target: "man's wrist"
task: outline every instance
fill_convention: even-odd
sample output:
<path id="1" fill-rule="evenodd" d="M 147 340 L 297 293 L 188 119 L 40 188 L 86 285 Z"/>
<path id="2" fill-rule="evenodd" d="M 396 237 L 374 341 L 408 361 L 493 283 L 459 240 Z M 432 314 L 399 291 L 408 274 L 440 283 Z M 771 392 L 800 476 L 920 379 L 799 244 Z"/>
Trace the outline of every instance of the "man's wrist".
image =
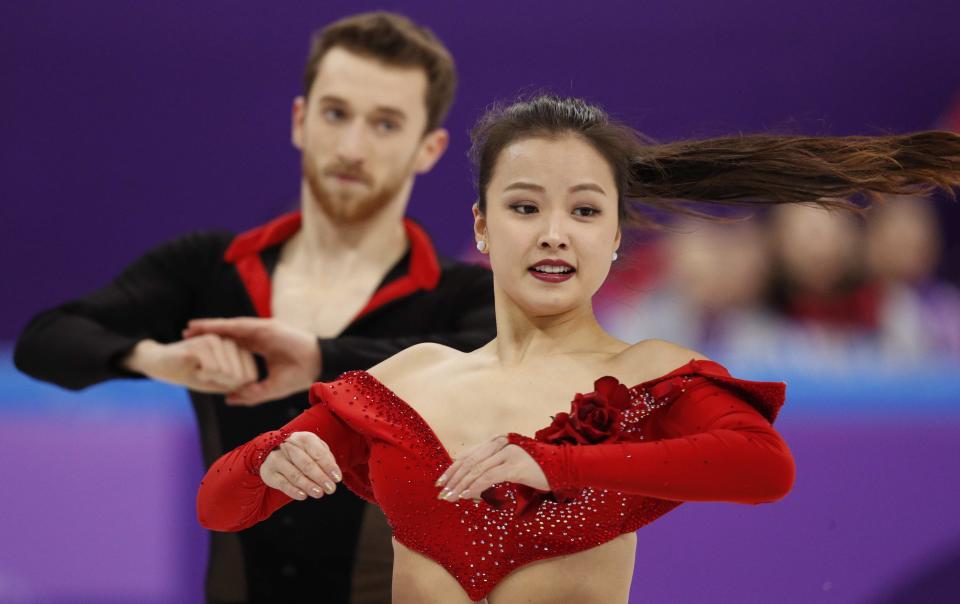
<path id="1" fill-rule="evenodd" d="M 151 339 L 145 339 L 138 342 L 125 357 L 121 360 L 120 364 L 125 370 L 146 375 L 149 364 L 149 360 L 156 351 L 160 349 L 162 345 Z"/>

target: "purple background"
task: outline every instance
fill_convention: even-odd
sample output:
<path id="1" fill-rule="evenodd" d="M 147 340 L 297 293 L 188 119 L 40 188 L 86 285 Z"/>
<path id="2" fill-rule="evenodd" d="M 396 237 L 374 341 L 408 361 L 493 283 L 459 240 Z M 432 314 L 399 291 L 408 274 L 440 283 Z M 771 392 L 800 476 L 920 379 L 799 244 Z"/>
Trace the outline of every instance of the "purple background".
<path id="1" fill-rule="evenodd" d="M 540 88 L 589 97 L 652 136 L 664 139 L 766 129 L 825 134 L 899 132 L 930 128 L 960 90 L 960 5 L 954 1 L 810 0 L 795 2 L 681 0 L 672 2 L 435 3 L 295 2 L 101 2 L 7 2 L 0 4 L 0 109 L 1 257 L 7 260 L 7 282 L 15 285 L 4 301 L 0 338 L 12 338 L 38 308 L 55 304 L 106 281 L 146 248 L 191 229 L 214 227 L 246 229 L 291 207 L 299 190 L 299 157 L 289 144 L 289 108 L 298 91 L 310 32 L 333 18 L 372 7 L 397 8 L 431 26 L 450 46 L 462 74 L 458 97 L 447 124 L 454 138 L 446 159 L 416 186 L 410 210 L 436 238 L 439 250 L 453 255 L 470 243 L 470 205 L 474 197 L 466 155 L 468 127 L 489 102 Z M 960 226 L 960 209 L 942 204 L 948 225 Z M 954 240 L 952 257 L 960 259 Z"/>
<path id="2" fill-rule="evenodd" d="M 250 2 L 5 2 L 0 6 L 0 255 L 8 266 L 0 339 L 12 340 L 32 313 L 102 284 L 149 246 L 189 230 L 212 227 L 245 229 L 292 207 L 298 190 L 299 158 L 289 143 L 289 107 L 298 89 L 310 31 L 336 17 L 374 7 L 399 9 L 429 25 L 448 43 L 458 62 L 463 82 L 448 123 L 454 144 L 434 172 L 418 181 L 410 208 L 446 254 L 457 254 L 471 242 L 469 208 L 474 196 L 465 155 L 469 125 L 490 101 L 541 88 L 589 97 L 654 137 L 663 139 L 765 129 L 818 134 L 901 132 L 932 127 L 960 92 L 960 5 L 954 1 L 807 1 L 786 2 L 690 0 L 669 2 L 436 3 L 286 2 L 279 6 Z M 942 372 L 884 382 L 884 389 L 862 390 L 877 378 L 864 372 L 842 388 L 822 380 L 791 379 L 791 402 L 778 424 L 797 455 L 800 473 L 795 490 L 784 502 L 771 506 L 687 505 L 639 533 L 635 601 L 875 602 L 894 597 L 896 587 L 958 555 L 960 522 L 951 512 L 960 493 L 960 426 L 955 379 Z M 157 385 L 119 383 L 72 395 L 15 374 L 7 356 L 0 355 L 0 469 L 0 601 L 199 601 L 204 541 L 193 519 L 192 499 L 200 468 L 192 420 L 183 393 Z M 960 257 L 957 237 L 948 238 L 944 274 L 956 280 Z M 960 226 L 958 205 L 939 204 L 947 232 Z M 743 378 L 768 377 L 735 370 Z"/>

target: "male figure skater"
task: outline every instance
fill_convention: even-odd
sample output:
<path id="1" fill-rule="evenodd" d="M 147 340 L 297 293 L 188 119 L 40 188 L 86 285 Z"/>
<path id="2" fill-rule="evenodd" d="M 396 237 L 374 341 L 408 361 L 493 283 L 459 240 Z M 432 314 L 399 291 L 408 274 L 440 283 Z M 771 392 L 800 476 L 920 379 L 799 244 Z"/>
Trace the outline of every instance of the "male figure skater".
<path id="1" fill-rule="evenodd" d="M 14 355 L 17 368 L 34 377 L 76 390 L 112 378 L 142 376 L 187 386 L 198 419 L 206 464 L 264 431 L 278 428 L 309 405 L 304 387 L 312 380 L 331 380 L 345 370 L 366 368 L 417 342 L 435 341 L 469 351 L 494 337 L 492 280 L 485 269 L 438 258 L 426 233 L 404 216 L 416 175 L 429 172 L 447 147 L 448 134 L 441 126 L 453 98 L 456 76 L 450 53 L 430 31 L 398 15 L 380 12 L 351 16 L 331 24 L 316 35 L 307 64 L 303 96 L 293 100 L 292 143 L 302 151 L 300 210 L 240 235 L 218 232 L 191 234 L 159 246 L 134 262 L 107 287 L 35 316 L 21 335 Z M 209 602 L 321 600 L 325 602 L 389 602 L 392 553 L 388 528 L 379 512 L 341 487 L 334 492 L 291 504 L 262 524 L 237 534 L 212 533 L 206 592 Z M 181 339 L 189 320 L 206 317 L 255 317 L 292 336 L 273 349 L 254 339 L 222 337 L 212 333 Z M 251 349 L 264 355 L 267 376 L 260 382 Z"/>

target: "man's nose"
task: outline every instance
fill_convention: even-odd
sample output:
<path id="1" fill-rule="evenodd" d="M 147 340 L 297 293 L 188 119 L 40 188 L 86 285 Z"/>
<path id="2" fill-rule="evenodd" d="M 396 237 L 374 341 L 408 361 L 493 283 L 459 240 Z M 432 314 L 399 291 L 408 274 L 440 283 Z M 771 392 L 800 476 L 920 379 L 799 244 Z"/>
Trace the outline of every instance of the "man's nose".
<path id="1" fill-rule="evenodd" d="M 364 129 L 364 125 L 361 120 L 353 120 L 341 133 L 336 150 L 339 160 L 344 163 L 354 165 L 358 165 L 362 163 L 366 156 L 366 149 L 367 143 Z"/>

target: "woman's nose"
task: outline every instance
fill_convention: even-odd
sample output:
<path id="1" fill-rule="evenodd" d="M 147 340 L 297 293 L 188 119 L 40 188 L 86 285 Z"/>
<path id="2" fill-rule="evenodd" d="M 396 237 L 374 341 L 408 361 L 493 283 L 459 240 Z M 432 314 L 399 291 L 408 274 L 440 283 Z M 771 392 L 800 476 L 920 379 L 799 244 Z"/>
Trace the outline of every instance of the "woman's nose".
<path id="1" fill-rule="evenodd" d="M 538 246 L 542 249 L 567 249 L 569 243 L 568 238 L 562 224 L 562 220 L 557 218 L 549 218 L 546 223 L 544 230 L 539 239 Z"/>

